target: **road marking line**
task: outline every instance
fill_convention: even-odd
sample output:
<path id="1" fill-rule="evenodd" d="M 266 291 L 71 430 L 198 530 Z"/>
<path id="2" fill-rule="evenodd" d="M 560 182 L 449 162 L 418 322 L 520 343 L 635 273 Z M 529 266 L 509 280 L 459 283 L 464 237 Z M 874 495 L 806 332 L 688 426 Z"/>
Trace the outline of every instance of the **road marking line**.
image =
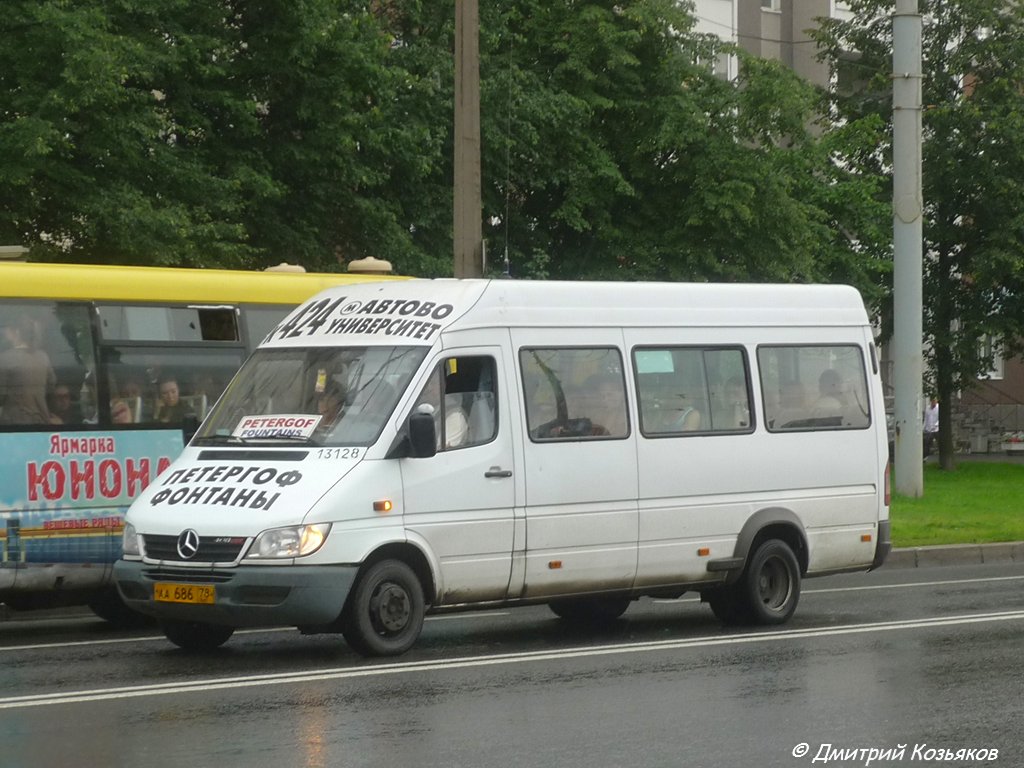
<path id="1" fill-rule="evenodd" d="M 890 621 L 833 627 L 757 632 L 747 634 L 634 643 L 458 658 L 438 661 L 420 661 L 372 664 L 360 667 L 344 667 L 325 670 L 218 678 L 197 681 L 121 687 L 0 698 L 0 710 L 190 693 L 360 678 L 408 673 L 439 671 L 637 653 L 830 637 L 888 631 L 1024 620 L 1024 610 L 948 617 L 937 617 L 907 621 Z"/>

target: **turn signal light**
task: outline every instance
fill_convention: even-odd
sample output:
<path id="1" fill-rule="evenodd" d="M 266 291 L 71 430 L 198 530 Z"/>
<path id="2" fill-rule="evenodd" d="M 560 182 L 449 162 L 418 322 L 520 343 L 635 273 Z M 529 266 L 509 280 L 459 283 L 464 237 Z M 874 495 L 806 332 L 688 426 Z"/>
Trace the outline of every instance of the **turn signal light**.
<path id="1" fill-rule="evenodd" d="M 386 513 L 391 511 L 393 507 L 391 500 L 379 500 L 373 502 L 373 508 L 375 512 L 382 513 Z"/>
<path id="2" fill-rule="evenodd" d="M 703 557 L 707 557 L 710 553 L 710 548 L 706 547 L 700 547 L 697 551 L 698 556 Z"/>

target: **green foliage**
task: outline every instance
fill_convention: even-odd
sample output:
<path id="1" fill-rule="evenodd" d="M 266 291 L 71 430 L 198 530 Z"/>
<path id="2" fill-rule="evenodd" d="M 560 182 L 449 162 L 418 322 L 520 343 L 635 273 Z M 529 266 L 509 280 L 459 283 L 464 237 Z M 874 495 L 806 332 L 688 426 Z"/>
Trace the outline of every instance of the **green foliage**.
<path id="1" fill-rule="evenodd" d="M 0 241 L 32 245 L 35 258 L 163 264 L 257 266 L 289 259 L 321 270 L 367 254 L 388 259 L 404 274 L 450 275 L 452 259 L 452 152 L 454 0 L 75 0 L 9 0 L 0 29 L 0 148 Z M 674 0 L 512 0 L 481 4 L 481 102 L 484 229 L 493 268 L 525 277 L 692 280 L 841 280 L 854 283 L 874 301 L 889 259 L 871 153 L 881 123 L 810 127 L 819 111 L 818 94 L 783 66 L 742 57 L 740 79 L 729 83 L 712 66 L 738 53 L 716 39 L 695 33 L 689 7 Z"/>

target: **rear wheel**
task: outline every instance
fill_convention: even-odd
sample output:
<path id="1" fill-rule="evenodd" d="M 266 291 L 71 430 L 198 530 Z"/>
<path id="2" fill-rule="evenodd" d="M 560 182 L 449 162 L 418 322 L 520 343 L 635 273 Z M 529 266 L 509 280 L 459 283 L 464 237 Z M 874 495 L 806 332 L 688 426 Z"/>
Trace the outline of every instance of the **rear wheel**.
<path id="1" fill-rule="evenodd" d="M 404 562 L 396 560 L 384 560 L 373 565 L 360 577 L 342 613 L 342 633 L 349 645 L 357 652 L 366 656 L 389 656 L 402 654 L 413 645 L 421 632 L 425 611 L 425 603 L 422 586 L 413 570 Z"/>
<path id="2" fill-rule="evenodd" d="M 770 539 L 761 544 L 748 564 L 741 581 L 741 590 L 744 596 L 744 602 L 754 623 L 767 625 L 784 623 L 791 617 L 798 603 L 801 589 L 799 564 L 790 547 L 782 540 Z"/>
<path id="3" fill-rule="evenodd" d="M 568 621 L 584 624 L 598 625 L 609 623 L 619 618 L 627 609 L 631 601 L 629 597 L 619 597 L 594 597 L 563 599 L 551 601 L 548 606 L 557 616 Z"/>
<path id="4" fill-rule="evenodd" d="M 796 608 L 800 593 L 800 571 L 798 562 L 789 545 L 780 540 L 770 539 L 759 545 L 736 583 L 705 591 L 702 596 L 718 619 L 728 625 L 743 625 L 750 624 L 767 625 L 782 624 L 791 617 Z"/>
<path id="5" fill-rule="evenodd" d="M 162 628 L 168 640 L 182 649 L 193 652 L 214 650 L 224 644 L 232 635 L 234 631 L 232 627 L 196 622 L 169 621 L 162 624 Z"/>

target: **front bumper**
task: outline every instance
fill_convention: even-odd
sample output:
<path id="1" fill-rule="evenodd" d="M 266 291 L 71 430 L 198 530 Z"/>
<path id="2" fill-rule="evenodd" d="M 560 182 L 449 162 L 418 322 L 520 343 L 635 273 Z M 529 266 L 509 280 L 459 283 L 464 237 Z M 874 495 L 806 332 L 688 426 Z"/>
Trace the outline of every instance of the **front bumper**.
<path id="1" fill-rule="evenodd" d="M 142 613 L 166 620 L 202 622 L 236 627 L 249 626 L 292 626 L 329 624 L 339 616 L 359 570 L 356 565 L 318 566 L 241 566 L 229 568 L 187 569 L 150 564 L 132 560 L 118 560 L 114 566 L 114 581 L 122 598 L 128 606 Z M 211 606 L 154 601 L 154 586 L 157 582 L 214 586 L 216 598 Z"/>

